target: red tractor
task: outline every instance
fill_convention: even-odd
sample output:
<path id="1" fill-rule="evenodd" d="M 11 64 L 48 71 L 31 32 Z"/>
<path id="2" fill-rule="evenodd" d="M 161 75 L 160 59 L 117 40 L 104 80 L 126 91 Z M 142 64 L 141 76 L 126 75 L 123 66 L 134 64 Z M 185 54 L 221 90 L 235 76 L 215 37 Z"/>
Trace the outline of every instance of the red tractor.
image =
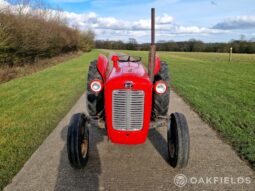
<path id="1" fill-rule="evenodd" d="M 67 144 L 68 157 L 70 163 L 73 168 L 83 168 L 86 164 L 89 154 L 89 128 L 97 128 L 94 122 L 96 120 L 100 127 L 105 127 L 109 138 L 113 143 L 124 144 L 141 144 L 145 142 L 148 134 L 149 129 L 161 126 L 167 126 L 167 143 L 170 165 L 176 168 L 183 168 L 187 166 L 189 155 L 189 135 L 187 122 L 184 115 L 180 113 L 173 113 L 168 117 L 169 100 L 170 92 L 168 66 L 166 62 L 160 60 L 155 51 L 155 10 L 152 8 L 151 21 L 151 48 L 149 58 L 148 70 L 142 65 L 140 57 L 123 56 L 113 55 L 111 64 L 104 55 L 99 55 L 98 59 L 90 63 L 88 74 L 87 87 L 87 110 L 89 115 L 82 113 L 78 113 L 73 115 L 68 127 Z"/>

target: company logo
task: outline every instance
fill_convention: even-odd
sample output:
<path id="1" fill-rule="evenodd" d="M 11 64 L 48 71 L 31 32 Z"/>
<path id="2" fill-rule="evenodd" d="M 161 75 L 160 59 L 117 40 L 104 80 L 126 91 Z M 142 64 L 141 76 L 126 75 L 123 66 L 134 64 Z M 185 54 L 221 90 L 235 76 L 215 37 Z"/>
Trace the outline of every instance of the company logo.
<path id="1" fill-rule="evenodd" d="M 236 177 L 229 176 L 223 177 L 213 176 L 197 177 L 193 176 L 189 177 L 184 175 L 185 174 L 177 174 L 174 178 L 174 184 L 178 187 L 183 187 L 188 184 L 192 184 L 193 185 L 198 184 L 196 185 L 208 184 L 212 184 L 210 185 L 217 184 L 231 184 L 238 185 L 247 184 L 251 184 L 252 180 L 251 177 L 240 176 Z"/>
<path id="2" fill-rule="evenodd" d="M 124 87 L 127 88 L 132 88 L 134 84 L 132 81 L 127 81 L 124 83 Z"/>
<path id="3" fill-rule="evenodd" d="M 187 177 L 186 176 L 182 174 L 179 174 L 175 176 L 174 179 L 174 184 L 179 187 L 184 187 L 187 183 Z"/>

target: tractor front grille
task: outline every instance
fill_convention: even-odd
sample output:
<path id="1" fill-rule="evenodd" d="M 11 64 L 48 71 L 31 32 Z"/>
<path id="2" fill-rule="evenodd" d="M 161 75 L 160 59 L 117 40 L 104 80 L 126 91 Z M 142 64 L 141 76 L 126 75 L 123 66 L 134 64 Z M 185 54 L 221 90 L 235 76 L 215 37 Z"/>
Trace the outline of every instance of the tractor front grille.
<path id="1" fill-rule="evenodd" d="M 138 90 L 137 91 L 133 90 L 114 90 L 112 93 L 112 121 L 113 127 L 115 130 L 130 131 L 136 131 L 141 130 L 143 126 L 144 108 L 144 91 Z"/>

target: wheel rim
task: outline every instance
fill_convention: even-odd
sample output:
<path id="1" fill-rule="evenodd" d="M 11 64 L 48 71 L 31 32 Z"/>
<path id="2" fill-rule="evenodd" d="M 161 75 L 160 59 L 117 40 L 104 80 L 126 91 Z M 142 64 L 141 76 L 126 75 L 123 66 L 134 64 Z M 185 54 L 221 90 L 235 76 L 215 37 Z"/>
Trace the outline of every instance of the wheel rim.
<path id="1" fill-rule="evenodd" d="M 171 144 L 170 142 L 168 146 L 169 148 L 169 153 L 171 158 L 173 158 L 175 153 L 175 146 L 172 142 L 171 140 Z"/>
<path id="2" fill-rule="evenodd" d="M 80 152 L 83 159 L 87 157 L 88 149 L 89 145 L 88 132 L 86 128 L 85 127 L 81 127 L 80 130 L 80 134 L 81 138 L 80 136 L 81 141 L 80 148 Z"/>
<path id="3" fill-rule="evenodd" d="M 88 150 L 88 140 L 87 139 L 83 139 L 81 146 L 81 153 L 83 158 L 85 158 L 87 154 Z"/>
<path id="4" fill-rule="evenodd" d="M 168 147 L 170 158 L 172 158 L 172 159 L 176 157 L 177 153 L 177 147 L 176 149 L 177 143 L 177 139 L 178 135 L 177 132 L 177 128 L 175 119 L 172 119 L 170 123 L 169 136 L 169 140 Z"/>

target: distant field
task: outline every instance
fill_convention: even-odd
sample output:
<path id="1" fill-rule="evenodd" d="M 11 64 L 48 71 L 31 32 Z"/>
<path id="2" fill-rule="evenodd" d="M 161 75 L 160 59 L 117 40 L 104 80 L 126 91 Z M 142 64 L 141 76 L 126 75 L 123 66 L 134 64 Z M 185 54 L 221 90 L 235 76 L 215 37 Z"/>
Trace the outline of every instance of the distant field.
<path id="1" fill-rule="evenodd" d="M 228 54 L 218 53 L 191 53 L 169 52 L 158 52 L 162 59 L 168 62 L 172 80 L 171 84 L 178 93 L 180 95 L 199 113 L 201 117 L 219 131 L 221 135 L 225 137 L 243 157 L 250 161 L 255 168 L 255 55 L 234 54 L 231 63 L 228 62 Z M 148 59 L 147 52 L 121 51 L 123 52 L 127 52 L 132 55 L 141 55 L 146 63 Z"/>
<path id="2" fill-rule="evenodd" d="M 82 56 L 46 69 L 28 76 L 16 79 L 0 85 L 0 169 L 0 191 L 19 170 L 31 155 L 54 128 L 85 90 L 86 72 L 87 74 L 88 65 L 90 61 L 97 58 L 99 51 L 93 51 Z"/>

